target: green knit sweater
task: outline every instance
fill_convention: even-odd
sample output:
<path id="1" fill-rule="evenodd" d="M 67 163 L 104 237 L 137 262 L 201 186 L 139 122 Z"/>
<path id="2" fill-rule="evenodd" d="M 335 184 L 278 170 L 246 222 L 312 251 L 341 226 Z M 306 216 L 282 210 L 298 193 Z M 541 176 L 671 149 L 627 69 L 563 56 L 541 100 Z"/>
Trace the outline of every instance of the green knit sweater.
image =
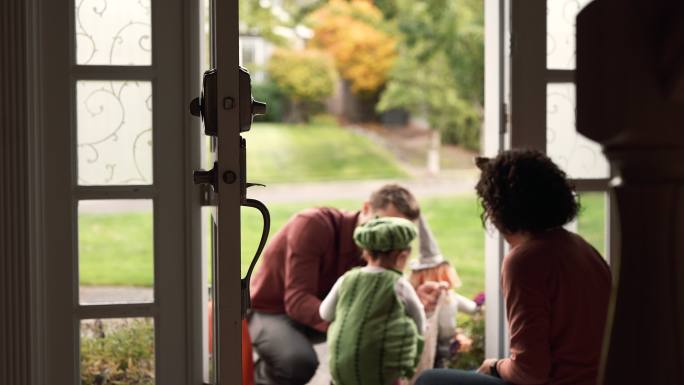
<path id="1" fill-rule="evenodd" d="M 377 273 L 364 272 L 358 269 L 354 269 L 345 274 L 339 293 L 339 297 L 335 312 L 335 320 L 328 329 L 328 338 L 330 357 L 330 371 L 335 385 L 389 385 L 401 377 L 412 377 L 422 350 L 423 340 L 414 322 L 406 313 L 403 305 L 395 293 L 395 284 L 400 277 L 399 273 L 391 270 Z"/>

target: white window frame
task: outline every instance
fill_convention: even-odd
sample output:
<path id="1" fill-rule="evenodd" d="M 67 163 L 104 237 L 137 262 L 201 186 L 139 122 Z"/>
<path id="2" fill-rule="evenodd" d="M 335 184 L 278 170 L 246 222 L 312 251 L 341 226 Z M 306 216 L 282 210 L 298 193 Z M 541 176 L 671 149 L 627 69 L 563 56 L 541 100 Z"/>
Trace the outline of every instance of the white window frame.
<path id="1" fill-rule="evenodd" d="M 490 157 L 494 156 L 504 148 L 506 107 L 505 102 L 505 51 L 505 15 L 504 0 L 485 0 L 485 123 L 482 155 Z M 504 251 L 504 242 L 501 234 L 496 231 L 489 229 L 485 234 L 485 293 L 487 300 L 487 309 L 485 317 L 485 357 L 505 357 L 505 316 L 502 297 L 498 279 Z"/>

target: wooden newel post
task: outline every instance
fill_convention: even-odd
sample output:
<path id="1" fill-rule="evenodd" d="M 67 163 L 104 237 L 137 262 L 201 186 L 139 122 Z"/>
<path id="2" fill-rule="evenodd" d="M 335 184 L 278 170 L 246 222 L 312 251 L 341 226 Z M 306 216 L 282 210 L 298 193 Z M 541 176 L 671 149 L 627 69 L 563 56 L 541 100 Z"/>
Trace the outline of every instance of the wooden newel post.
<path id="1" fill-rule="evenodd" d="M 612 385 L 637 384 L 684 384 L 684 3 L 680 0 L 596 0 L 586 7 L 577 17 L 577 127 L 581 133 L 603 144 L 616 176 L 613 191 L 617 202 L 620 230 L 620 251 L 613 259 L 614 283 L 599 384 Z"/>

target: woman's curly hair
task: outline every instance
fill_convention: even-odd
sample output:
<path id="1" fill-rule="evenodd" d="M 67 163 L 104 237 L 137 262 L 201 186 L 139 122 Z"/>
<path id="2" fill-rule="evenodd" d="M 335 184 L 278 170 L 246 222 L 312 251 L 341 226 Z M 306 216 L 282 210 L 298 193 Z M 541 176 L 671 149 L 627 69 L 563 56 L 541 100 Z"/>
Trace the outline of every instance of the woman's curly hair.
<path id="1" fill-rule="evenodd" d="M 476 187 L 480 202 L 484 210 L 482 214 L 483 225 L 487 218 L 504 234 L 510 234 L 518 232 L 538 232 L 565 225 L 576 217 L 580 206 L 572 185 L 568 181 L 565 173 L 544 154 L 533 150 L 509 150 L 492 159 L 478 158 L 477 163 L 482 172 Z"/>

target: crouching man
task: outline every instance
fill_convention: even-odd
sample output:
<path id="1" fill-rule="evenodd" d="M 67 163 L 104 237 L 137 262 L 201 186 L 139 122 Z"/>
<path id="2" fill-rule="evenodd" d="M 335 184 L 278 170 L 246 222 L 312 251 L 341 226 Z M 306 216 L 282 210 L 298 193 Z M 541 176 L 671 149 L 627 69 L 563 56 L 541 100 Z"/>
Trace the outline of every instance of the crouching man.
<path id="1" fill-rule="evenodd" d="M 249 330 L 254 349 L 260 357 L 255 364 L 255 380 L 257 384 L 300 385 L 306 384 L 313 376 L 318 366 L 318 360 L 312 344 L 324 341 L 328 323 L 319 317 L 319 306 L 338 278 L 350 269 L 364 264 L 360 249 L 354 244 L 353 233 L 355 228 L 373 218 L 386 216 L 399 217 L 416 222 L 420 214 L 419 204 L 407 189 L 391 183 L 372 193 L 359 211 L 349 212 L 333 208 L 313 208 L 305 210 L 293 216 L 271 240 L 264 251 L 260 268 L 256 271 L 251 283 L 252 311 L 249 317 Z M 435 306 L 440 290 L 438 285 L 426 284 L 417 289 L 418 296 L 427 310 Z"/>

